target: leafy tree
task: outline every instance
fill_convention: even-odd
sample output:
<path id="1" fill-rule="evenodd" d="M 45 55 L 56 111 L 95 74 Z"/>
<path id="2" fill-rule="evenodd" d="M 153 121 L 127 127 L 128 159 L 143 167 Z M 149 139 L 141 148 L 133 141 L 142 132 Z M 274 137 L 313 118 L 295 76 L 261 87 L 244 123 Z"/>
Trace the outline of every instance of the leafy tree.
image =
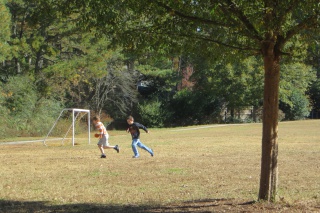
<path id="1" fill-rule="evenodd" d="M 171 122 L 171 126 L 180 125 L 190 125 L 199 124 L 216 123 L 221 121 L 220 115 L 223 105 L 222 99 L 217 96 L 210 90 L 193 90 L 185 89 L 178 92 L 174 95 L 170 105 L 169 112 L 172 111 Z"/>
<path id="2" fill-rule="evenodd" d="M 225 106 L 231 113 L 232 120 L 234 117 L 234 110 L 253 106 L 256 111 L 262 105 L 263 83 L 263 70 L 259 62 L 259 60 L 254 57 L 249 57 L 239 61 L 233 62 L 223 59 L 212 61 L 212 59 L 203 60 L 199 59 L 193 62 L 196 71 L 192 78 L 196 81 L 195 90 L 204 90 L 209 91 L 225 102 Z"/>
<path id="3" fill-rule="evenodd" d="M 313 40 L 309 46 L 306 59 L 306 63 L 311 65 L 314 67 L 317 72 L 317 76 L 315 79 L 308 92 L 308 94 L 311 100 L 313 109 L 316 111 L 320 111 L 320 44 L 319 46 L 320 40 L 320 36 L 318 35 L 312 35 Z"/>
<path id="4" fill-rule="evenodd" d="M 1 0 L 0 3 L 0 21 L 1 19 L 0 26 L 1 29 L 0 34 L 0 50 L 1 48 L 0 57 L 0 61 L 4 61 L 10 54 L 10 47 L 8 43 L 8 42 L 10 39 L 10 20 L 11 18 L 10 13 L 8 9 L 5 4 L 6 2 L 5 0 Z"/>
<path id="5" fill-rule="evenodd" d="M 118 57 L 120 51 L 109 49 L 110 41 L 102 38 L 98 39 L 91 33 L 84 32 L 76 26 L 74 21 L 78 19 L 78 14 L 72 13 L 65 17 L 52 1 L 42 1 L 34 0 L 30 1 L 22 0 L 9 0 L 7 4 L 12 17 L 12 29 L 11 34 L 12 40 L 10 43 L 13 57 L 6 61 L 5 65 L 0 72 L 5 80 L 18 74 L 24 73 L 29 75 L 32 81 L 28 81 L 37 91 L 43 98 L 53 98 L 64 101 L 67 107 L 89 107 L 89 104 L 96 90 L 96 85 L 97 79 L 103 79 L 107 75 L 107 71 L 111 57 Z M 123 77 L 120 73 L 116 75 Z"/>
<path id="6" fill-rule="evenodd" d="M 4 22 L 0 23 L 2 29 L 0 33 L 0 45 L 1 49 L 0 58 L 2 65 L 0 71 L 1 85 L 4 92 L 0 94 L 0 112 L 3 117 L 2 128 L 2 135 L 7 135 L 13 127 L 17 127 L 15 134 L 23 134 L 28 135 L 41 134 L 47 131 L 47 126 L 56 115 L 62 106 L 71 107 L 82 107 L 86 108 L 90 106 L 98 90 L 97 86 L 102 84 L 106 86 L 117 86 L 111 93 L 107 93 L 109 102 L 103 105 L 101 109 L 113 112 L 127 110 L 127 102 L 133 101 L 135 97 L 135 86 L 129 72 L 123 68 L 126 60 L 119 50 L 109 48 L 110 40 L 103 38 L 96 38 L 94 33 L 84 32 L 74 22 L 79 18 L 79 14 L 74 13 L 64 16 L 52 1 L 26 0 L 0 0 L 0 17 Z M 41 117 L 47 121 L 46 123 L 40 122 Z M 109 113 L 116 116 L 117 113 Z M 15 94 L 9 97 L 11 93 Z M 46 109 L 49 113 L 45 113 Z"/>
<path id="7" fill-rule="evenodd" d="M 47 133 L 51 125 L 55 120 L 57 115 L 63 106 L 60 102 L 54 99 L 46 99 L 39 97 L 35 87 L 29 77 L 21 75 L 21 76 L 10 77 L 7 82 L 1 84 L 0 94 L 0 114 L 3 119 L 1 124 L 4 128 L 0 137 L 3 137 L 13 134 L 17 136 L 28 135 L 39 136 Z"/>
<path id="8" fill-rule="evenodd" d="M 127 114 L 132 108 L 132 103 L 136 102 L 136 85 L 134 81 L 135 78 L 133 74 L 129 72 L 127 68 L 124 68 L 123 60 L 115 58 L 111 58 L 107 63 L 108 67 L 104 76 L 100 78 L 96 78 L 92 79 L 94 86 L 95 84 L 94 93 L 91 103 L 93 109 L 99 114 L 101 114 L 102 110 L 106 110 L 111 117 L 121 117 Z"/>
<path id="9" fill-rule="evenodd" d="M 140 59 L 137 60 L 136 67 L 137 71 L 139 74 L 139 82 L 138 90 L 140 94 L 140 100 L 147 100 L 146 105 L 149 100 L 151 103 L 158 102 L 162 102 L 161 107 L 164 109 L 168 109 L 171 100 L 177 89 L 177 84 L 181 81 L 181 77 L 177 70 L 173 69 L 174 63 L 172 58 L 157 55 Z M 165 118 L 170 118 L 168 117 L 169 112 Z"/>
<path id="10" fill-rule="evenodd" d="M 295 120 L 302 119 L 308 116 L 311 110 L 310 106 L 311 104 L 307 95 L 306 94 L 309 88 L 312 83 L 316 79 L 316 75 L 315 70 L 311 67 L 301 63 L 297 62 L 295 63 L 287 64 L 283 65 L 283 71 L 280 77 L 280 106 L 281 110 L 285 113 L 285 119 L 290 120 Z"/>
<path id="11" fill-rule="evenodd" d="M 283 111 L 285 114 L 285 119 L 290 120 L 295 120 L 302 119 L 306 117 L 310 114 L 310 104 L 308 98 L 302 93 L 298 90 L 294 88 L 293 88 L 289 97 L 288 96 L 288 100 L 291 104 L 291 105 L 281 102 L 280 103 L 280 107 Z"/>
<path id="12" fill-rule="evenodd" d="M 311 86 L 309 91 L 308 92 L 310 95 L 310 97 L 312 101 L 312 105 L 314 109 L 320 111 L 320 78 L 318 78 Z"/>
<path id="13" fill-rule="evenodd" d="M 196 83 L 194 90 L 201 90 L 210 91 L 225 101 L 227 109 L 231 112 L 232 118 L 234 109 L 240 109 L 247 106 L 253 106 L 253 112 L 260 108 L 262 106 L 263 94 L 263 68 L 259 59 L 255 57 L 250 57 L 234 62 L 230 62 L 226 59 L 217 60 L 197 58 L 191 58 L 191 62 L 195 67 L 196 73 L 192 76 Z M 291 63 L 289 62 L 282 65 L 283 69 L 280 80 L 280 93 L 281 109 L 287 114 L 286 118 L 291 120 L 304 118 L 309 112 L 309 101 L 305 94 L 310 85 L 316 77 L 313 69 L 299 62 Z M 299 95 L 300 99 L 296 99 Z M 300 104 L 302 100 L 304 104 Z"/>

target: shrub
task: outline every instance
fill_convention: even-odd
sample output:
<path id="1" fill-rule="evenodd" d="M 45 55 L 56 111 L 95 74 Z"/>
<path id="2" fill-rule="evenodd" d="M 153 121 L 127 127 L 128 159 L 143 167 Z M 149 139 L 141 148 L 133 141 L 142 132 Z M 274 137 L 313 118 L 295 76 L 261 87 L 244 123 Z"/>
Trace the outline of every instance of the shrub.
<path id="1" fill-rule="evenodd" d="M 7 83 L 3 83 L 0 92 L 0 101 L 1 105 L 0 109 L 0 113 L 2 117 L 0 137 L 5 138 L 5 137 L 22 136 L 41 136 L 48 132 L 48 131 L 62 107 L 61 103 L 53 99 L 40 98 L 31 80 L 26 76 L 17 76 L 8 79 Z"/>
<path id="2" fill-rule="evenodd" d="M 162 107 L 162 103 L 157 99 L 156 99 L 146 102 L 147 101 L 138 104 L 138 111 L 140 115 L 141 119 L 141 122 L 145 125 L 151 127 L 163 127 L 164 125 L 165 119 L 166 121 L 167 115 L 165 111 L 164 111 Z"/>
<path id="3" fill-rule="evenodd" d="M 303 119 L 308 116 L 311 110 L 310 104 L 308 99 L 305 94 L 302 93 L 297 90 L 293 90 L 290 96 L 288 97 L 290 101 L 290 104 L 280 102 L 280 106 L 281 110 L 285 113 L 285 119 L 288 120 L 296 120 Z"/>
<path id="4" fill-rule="evenodd" d="M 220 122 L 221 118 L 220 115 L 223 103 L 220 99 L 214 96 L 214 94 L 201 91 L 194 91 L 186 89 L 180 91 L 176 93 L 170 105 L 171 111 L 174 112 L 170 120 L 171 124 L 178 125 L 187 125 L 204 124 L 215 123 Z"/>

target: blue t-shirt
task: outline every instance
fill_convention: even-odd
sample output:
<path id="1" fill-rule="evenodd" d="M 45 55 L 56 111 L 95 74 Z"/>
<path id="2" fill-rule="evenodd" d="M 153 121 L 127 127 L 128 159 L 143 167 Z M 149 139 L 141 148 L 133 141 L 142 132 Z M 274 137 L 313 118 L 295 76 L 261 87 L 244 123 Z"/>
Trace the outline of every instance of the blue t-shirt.
<path id="1" fill-rule="evenodd" d="M 139 139 L 140 135 L 140 130 L 138 129 L 142 129 L 146 132 L 148 132 L 147 128 L 143 125 L 139 123 L 135 122 L 133 124 L 129 125 L 129 130 L 131 134 L 133 140 L 134 139 Z"/>

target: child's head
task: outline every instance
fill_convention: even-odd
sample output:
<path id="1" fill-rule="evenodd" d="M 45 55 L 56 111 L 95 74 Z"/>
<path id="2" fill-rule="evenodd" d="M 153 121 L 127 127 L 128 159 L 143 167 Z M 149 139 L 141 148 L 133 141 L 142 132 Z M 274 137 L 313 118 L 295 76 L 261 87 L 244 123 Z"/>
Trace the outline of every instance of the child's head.
<path id="1" fill-rule="evenodd" d="M 100 117 L 98 116 L 94 116 L 92 119 L 93 123 L 95 124 L 99 122 L 100 122 Z"/>
<path id="2" fill-rule="evenodd" d="M 132 116 L 128 116 L 127 118 L 127 122 L 129 125 L 134 123 L 134 118 Z"/>

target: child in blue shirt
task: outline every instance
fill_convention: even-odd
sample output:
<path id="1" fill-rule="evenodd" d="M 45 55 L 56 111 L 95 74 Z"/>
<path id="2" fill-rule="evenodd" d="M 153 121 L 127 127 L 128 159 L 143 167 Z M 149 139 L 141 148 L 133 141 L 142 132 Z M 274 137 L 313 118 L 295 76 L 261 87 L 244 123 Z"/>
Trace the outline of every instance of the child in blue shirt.
<path id="1" fill-rule="evenodd" d="M 134 154 L 133 158 L 139 158 L 139 156 L 140 156 L 138 151 L 137 146 L 149 152 L 152 157 L 154 156 L 154 154 L 153 150 L 141 143 L 140 138 L 140 130 L 138 129 L 142 129 L 147 133 L 149 133 L 148 129 L 140 123 L 134 122 L 134 118 L 131 116 L 130 115 L 127 119 L 127 122 L 129 126 L 127 130 L 128 134 L 130 131 L 132 138 L 132 147 Z"/>

